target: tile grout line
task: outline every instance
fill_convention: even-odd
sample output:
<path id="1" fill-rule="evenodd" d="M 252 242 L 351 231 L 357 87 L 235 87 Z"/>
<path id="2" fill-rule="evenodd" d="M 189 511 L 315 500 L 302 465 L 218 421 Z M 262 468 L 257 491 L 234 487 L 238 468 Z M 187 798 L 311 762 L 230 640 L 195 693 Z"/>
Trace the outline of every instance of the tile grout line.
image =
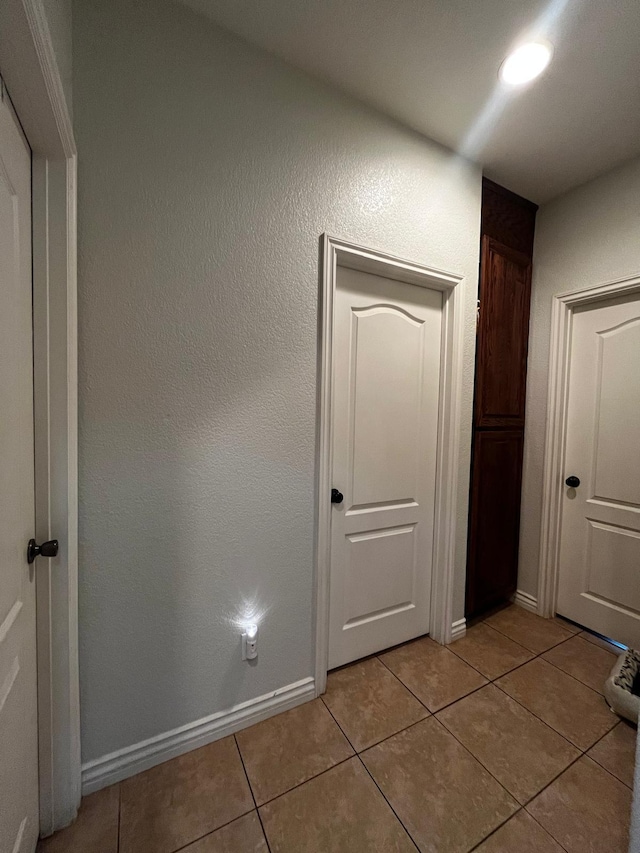
<path id="1" fill-rule="evenodd" d="M 358 755 L 368 749 L 400 733 L 433 716 L 433 713 L 399 677 L 384 663 L 380 659 L 376 654 L 362 660 L 375 660 L 383 666 L 396 680 L 404 690 L 406 690 L 427 713 L 426 716 L 406 725 L 389 735 L 385 735 L 382 739 L 368 745 L 359 750 L 353 744 L 331 709 L 325 700 L 326 691 L 318 698 L 322 700 L 322 703 L 333 718 L 336 724 L 342 733 L 347 739 L 355 754 Z M 351 665 L 347 663 L 345 667 L 340 667 L 340 669 L 345 669 Z"/>
<path id="2" fill-rule="evenodd" d="M 482 762 L 479 758 L 474 755 L 457 737 L 454 732 L 452 732 L 438 719 L 437 714 L 454 704 L 462 701 L 470 696 L 478 690 L 472 691 L 454 702 L 444 707 L 437 712 L 433 712 L 432 714 L 441 725 L 462 745 L 483 768 L 497 781 L 518 804 L 520 808 L 515 813 L 500 825 L 501 826 L 517 814 L 520 810 L 525 809 L 529 815 L 529 813 L 526 807 L 528 805 L 541 794 L 571 767 L 583 757 L 589 757 L 588 752 L 592 749 L 604 738 L 620 724 L 620 719 L 615 723 L 613 727 L 603 734 L 592 744 L 584 750 L 580 747 L 570 741 L 563 735 L 546 722 L 539 717 L 532 711 L 516 699 L 512 697 L 496 683 L 497 679 L 513 672 L 525 666 L 545 654 L 552 649 L 557 647 L 578 635 L 571 635 L 570 637 L 566 638 L 548 649 L 545 650 L 536 654 L 531 650 L 525 649 L 533 655 L 531 659 L 504 673 L 493 680 L 489 679 L 487 683 L 492 684 L 500 690 L 506 696 L 514 701 L 530 714 L 537 719 L 544 725 L 556 734 L 565 740 L 567 744 L 578 750 L 579 754 L 562 770 L 539 791 L 527 800 L 525 803 L 521 804 L 509 790 L 504 786 Z M 461 660 L 481 675 L 486 678 L 487 676 L 471 664 L 470 664 L 458 655 L 455 655 Z M 618 779 L 605 768 L 601 768 L 614 778 Z M 597 695 L 603 698 L 601 694 L 591 688 L 590 689 Z M 483 843 L 489 836 L 486 836 L 479 844 Z M 578 683 L 583 684 L 579 680 L 574 678 Z M 493 830 L 491 834 L 496 831 L 500 827 L 496 827 L 496 830 Z M 506 639 L 512 639 L 504 634 L 502 635 L 508 638 Z M 558 667 L 554 667 L 563 672 L 565 672 Z M 482 685 L 484 686 L 478 689 L 482 689 L 488 685 Z M 573 678 L 569 673 L 564 673 L 566 674 Z M 595 763 L 601 766 L 597 761 Z M 554 836 L 550 836 L 552 837 L 556 840 Z M 583 685 L 587 687 L 589 685 Z M 594 761 L 596 759 L 590 759 Z"/>
<path id="3" fill-rule="evenodd" d="M 604 694 L 587 684 L 576 676 L 575 676 L 563 669 L 552 661 L 548 660 L 542 656 L 548 652 L 544 652 L 538 657 L 542 657 L 543 660 L 553 666 L 558 670 L 562 672 L 572 678 L 579 683 L 591 690 L 599 696 L 604 698 Z"/>
<path id="4" fill-rule="evenodd" d="M 574 634 L 569 634 L 569 636 L 555 642 L 550 646 L 542 651 L 538 652 L 525 646 L 521 643 L 514 639 L 499 628 L 488 622 L 479 622 L 478 624 L 486 624 L 494 630 L 531 653 L 532 654 L 537 657 L 564 643 L 578 635 Z M 544 618 L 543 616 L 538 618 Z M 562 630 L 566 630 L 563 627 Z"/>
<path id="5" fill-rule="evenodd" d="M 587 755 L 590 750 L 592 749 L 609 734 L 623 721 L 619 718 L 616 724 L 609 730 L 595 741 L 594 744 L 584 751 L 583 755 Z M 602 768 L 605 769 L 607 768 Z M 612 775 L 614 774 L 609 774 Z"/>
<path id="6" fill-rule="evenodd" d="M 499 678 L 501 678 L 508 674 L 516 670 L 521 668 L 532 661 L 536 659 L 537 655 L 529 650 L 524 650 L 533 656 L 521 663 L 516 664 L 513 668 L 509 669 L 505 672 L 497 676 L 493 680 L 479 670 L 476 666 L 470 663 L 462 657 L 449 646 L 444 647 L 449 649 L 457 658 L 486 679 L 488 683 L 492 683 Z"/>
<path id="7" fill-rule="evenodd" d="M 447 727 L 440 719 L 436 720 L 444 727 L 446 731 L 452 735 L 492 777 L 497 781 L 518 804 L 520 808 L 524 808 L 544 790 L 550 785 L 575 763 L 586 754 L 573 744 L 541 720 L 538 720 L 553 732 L 561 737 L 571 746 L 578 750 L 579 754 L 575 757 L 547 783 L 538 791 L 530 797 L 523 803 L 510 791 L 506 787 L 483 762 L 480 758 L 473 754 L 469 748 L 458 738 L 456 734 Z"/>
<path id="8" fill-rule="evenodd" d="M 510 695 L 501 685 L 496 682 L 490 682 L 498 689 L 508 697 L 517 703 L 529 713 L 561 737 L 572 746 L 584 754 L 611 731 L 617 724 L 617 722 L 603 734 L 599 736 L 596 741 L 585 749 L 571 741 L 568 737 L 564 735 L 543 719 L 535 712 L 530 709 L 518 699 Z M 595 694 L 601 697 L 601 694 Z"/>
<path id="9" fill-rule="evenodd" d="M 495 686 L 509 698 L 513 699 L 515 701 L 529 713 L 541 722 L 548 728 L 561 737 L 571 746 L 578 750 L 579 755 L 573 759 L 570 763 L 551 780 L 539 791 L 531 797 L 523 804 L 522 804 L 506 789 L 504 785 L 502 786 L 512 798 L 518 802 L 519 809 L 497 827 L 483 839 L 472 849 L 471 853 L 475 850 L 503 826 L 521 811 L 525 811 L 534 821 L 540 825 L 545 832 L 566 852 L 566 848 L 541 824 L 536 819 L 529 811 L 527 807 L 548 788 L 575 764 L 584 757 L 590 758 L 588 752 L 592 749 L 614 729 L 620 724 L 620 720 L 617 721 L 614 726 L 602 735 L 592 744 L 588 748 L 584 750 L 574 744 L 539 717 L 533 712 L 517 700 L 510 696 L 506 691 L 501 688 L 501 686 L 495 683 L 499 679 L 525 666 L 532 661 L 542 657 L 546 653 L 559 646 L 576 636 L 579 636 L 577 634 L 573 634 L 542 652 L 536 653 L 529 649 L 523 648 L 534 656 L 528 660 L 494 679 L 489 679 L 488 683 L 492 684 Z M 485 677 L 483 673 L 471 664 L 470 664 L 458 655 L 455 655 L 461 660 Z M 493 776 L 491 772 L 476 756 L 471 753 L 473 757 L 479 763 Z M 462 701 L 477 691 L 473 691 L 456 701 Z M 580 680 L 575 678 L 568 673 L 564 673 L 579 683 L 584 684 Z M 590 689 L 599 696 L 603 698 L 601 694 L 589 687 L 589 685 L 583 685 Z M 618 779 L 604 767 L 602 769 L 615 779 Z M 517 642 L 516 641 L 499 631 L 502 635 L 513 642 Z M 457 736 L 452 732 L 449 733 L 457 740 L 458 740 Z M 594 759 L 590 759 L 600 767 L 601 765 Z M 554 667 L 560 671 L 565 672 L 559 667 Z M 458 741 L 462 746 L 466 749 L 465 745 Z M 440 725 L 444 725 L 439 719 Z M 448 732 L 450 730 L 445 726 L 444 726 Z M 552 663 L 550 662 L 543 658 L 548 663 Z M 437 718 L 436 714 L 433 715 Z M 556 665 L 552 664 L 550 665 L 554 666 Z M 616 780 L 620 782 L 622 780 Z"/>
<path id="10" fill-rule="evenodd" d="M 589 749 L 591 749 L 591 745 L 585 751 L 579 746 L 571 741 L 564 735 L 543 719 L 535 712 L 530 709 L 519 700 L 511 695 L 500 685 L 495 682 L 491 682 L 496 688 L 502 692 L 505 696 L 513 701 L 530 714 L 536 719 L 565 741 L 569 745 L 583 754 Z M 606 735 L 608 732 L 601 736 L 597 740 Z"/>
<path id="11" fill-rule="evenodd" d="M 419 851 L 419 847 L 402 820 L 381 788 L 371 773 L 359 754 L 357 754 L 356 757 L 375 786 L 389 807 L 391 811 L 405 832 L 410 841 L 414 846 L 417 851 Z"/>
<path id="12" fill-rule="evenodd" d="M 535 816 L 531 814 L 528 810 L 524 809 L 527 815 L 550 836 L 565 853 L 570 853 L 564 845 L 559 841 L 555 837 L 551 832 L 545 828 Z"/>
<path id="13" fill-rule="evenodd" d="M 633 794 L 633 788 L 631 788 L 623 782 L 616 776 L 589 755 L 586 752 L 582 757 L 587 759 L 596 765 L 600 769 L 617 782 L 622 785 Z"/>
<path id="14" fill-rule="evenodd" d="M 398 819 L 401 823 L 406 832 L 410 835 L 408 830 L 400 818 L 380 787 L 368 769 L 366 765 L 361 756 L 365 752 L 372 748 L 376 747 L 395 736 L 421 723 L 430 718 L 433 718 L 437 724 L 443 728 L 445 732 L 451 735 L 462 748 L 471 756 L 472 760 L 477 761 L 480 766 L 484 769 L 519 807 L 517 810 L 504 821 L 505 822 L 515 815 L 522 807 L 519 802 L 507 789 L 493 774 L 493 773 L 481 763 L 465 745 L 456 737 L 454 733 L 449 731 L 449 730 L 437 717 L 435 713 L 430 712 L 428 717 L 422 719 L 413 723 L 401 730 L 392 734 L 372 745 L 363 749 L 360 753 L 356 752 L 357 757 L 358 757 L 372 779 L 380 791 L 380 792 L 389 805 L 392 810 Z M 339 723 L 331 713 L 331 711 L 325 703 L 325 707 L 326 707 L 338 726 L 342 729 Z M 487 686 L 486 684 L 477 689 L 482 689 Z M 477 692 L 476 689 L 467 695 Z M 345 732 L 343 732 L 348 741 L 349 739 Z M 353 749 L 353 743 L 352 745 L 350 740 L 349 742 Z M 455 704 L 454 702 L 449 704 Z"/>
<path id="15" fill-rule="evenodd" d="M 324 700 L 320 697 L 332 718 L 347 740 L 355 754 L 353 757 L 357 758 L 361 765 L 376 787 L 409 838 L 415 849 L 419 851 L 419 848 L 403 822 L 372 775 L 353 744 L 344 730 Z M 416 722 L 422 722 L 422 720 Z M 416 725 L 417 723 L 411 724 Z M 366 751 L 366 749 L 361 751 Z M 405 731 L 406 729 L 401 730 Z"/>
<path id="16" fill-rule="evenodd" d="M 565 769 L 546 785 L 533 797 L 529 799 L 526 804 L 522 805 L 527 814 L 539 823 L 546 832 L 565 850 L 564 846 L 560 843 L 554 834 L 540 823 L 530 811 L 528 807 L 552 785 L 565 773 L 582 759 L 585 754 L 583 753 L 571 762 Z"/>
<path id="17" fill-rule="evenodd" d="M 558 774 L 538 792 L 525 803 L 521 807 L 532 818 L 551 836 L 562 849 L 566 851 L 566 849 L 551 832 L 544 827 L 527 808 L 536 799 L 546 790 L 552 785 L 565 773 L 572 767 L 585 757 L 590 758 L 587 751 L 591 749 L 612 731 L 611 729 L 600 737 L 594 744 L 584 751 L 580 751 L 580 755 L 574 759 Z M 606 768 L 601 768 L 616 780 L 617 778 L 607 771 Z"/>
<path id="18" fill-rule="evenodd" d="M 271 849 L 259 810 L 255 796 L 241 750 L 237 740 L 235 732 L 233 735 L 234 740 L 240 759 L 254 805 L 254 808 L 258 818 L 268 851 L 271 853 Z"/>
<path id="19" fill-rule="evenodd" d="M 259 813 L 259 809 L 264 807 L 287 795 L 293 791 L 307 784 L 317 778 L 329 772 L 335 768 L 358 756 L 355 751 L 354 753 L 339 761 L 327 768 L 294 785 L 293 786 L 260 804 L 256 809 Z"/>
<path id="20" fill-rule="evenodd" d="M 549 729 L 555 734 L 562 738 L 567 744 L 577 750 L 578 750 L 579 754 L 578 756 L 571 760 L 569 764 L 562 770 L 551 780 L 542 788 L 535 794 L 531 797 L 523 804 L 518 803 L 524 809 L 540 794 L 563 774 L 567 770 L 583 757 L 587 757 L 592 758 L 587 754 L 593 748 L 621 723 L 621 720 L 619 720 L 615 723 L 613 727 L 603 734 L 598 737 L 596 741 L 584 750 L 572 742 L 567 739 L 564 735 L 559 732 L 548 723 L 516 699 L 509 694 L 499 685 L 495 683 L 495 681 L 488 682 L 494 685 L 498 689 L 508 698 L 513 700 L 517 704 L 530 714 L 536 719 Z M 474 755 L 473 757 L 484 767 L 485 766 L 479 758 Z M 462 701 L 472 694 L 468 694 L 457 701 L 458 702 Z M 615 778 L 618 778 L 611 774 L 607 769 L 603 767 L 602 769 L 609 773 L 609 774 Z M 450 732 L 456 739 L 458 739 L 454 733 Z M 600 766 L 599 762 L 595 761 L 595 759 L 591 759 Z M 491 773 L 489 769 L 485 767 L 486 770 Z M 437 721 L 444 725 L 440 720 Z M 445 724 L 445 728 L 450 731 L 446 726 Z M 437 714 L 433 714 L 437 718 Z M 532 658 L 533 661 L 537 658 Z M 513 797 L 515 795 L 509 794 Z M 514 669 L 509 672 L 515 671 Z M 452 706 L 448 705 L 447 708 Z M 500 678 L 504 676 L 499 676 Z M 444 708 L 441 710 L 445 710 Z"/>
<path id="21" fill-rule="evenodd" d="M 198 837 L 191 840 L 170 852 L 171 853 L 180 853 L 193 844 L 197 843 L 210 836 L 233 823 L 241 818 L 246 816 L 257 810 L 256 802 L 246 770 L 239 747 L 235 738 L 235 734 L 230 736 L 233 737 L 247 781 L 252 799 L 254 804 L 254 808 L 240 814 L 228 821 Z M 265 838 L 266 841 L 266 833 Z"/>
<path id="22" fill-rule="evenodd" d="M 376 655 L 376 658 L 385 668 L 407 691 L 428 711 L 429 715 L 432 715 L 433 713 L 423 701 L 414 693 L 412 689 L 405 684 L 396 673 L 391 670 L 388 665 L 384 662 L 380 656 Z"/>
<path id="23" fill-rule="evenodd" d="M 480 619 L 479 621 L 474 622 L 474 625 L 468 626 L 464 637 L 458 638 L 462 640 L 466 637 L 471 630 L 482 625 L 497 633 L 501 636 L 517 646 L 524 651 L 530 654 L 535 655 L 534 651 L 526 647 L 520 642 L 505 634 L 485 620 Z M 458 640 L 454 640 L 446 647 L 452 650 L 454 645 L 458 642 Z"/>
<path id="24" fill-rule="evenodd" d="M 267 848 L 268 853 L 271 853 L 271 848 L 270 844 L 259 809 L 256 807 L 256 812 L 260 825 L 261 829 Z"/>
<path id="25" fill-rule="evenodd" d="M 233 737 L 234 741 L 243 770 L 249 789 L 254 805 L 254 809 L 258 810 L 257 809 L 257 803 L 253 789 L 251 783 L 239 745 L 237 741 L 236 735 L 234 732 Z"/>
<path id="26" fill-rule="evenodd" d="M 589 758 L 601 768 L 623 784 L 630 790 L 633 792 L 634 788 L 633 784 L 629 785 L 614 774 L 596 758 L 589 754 L 595 747 L 599 743 L 616 729 L 624 722 L 620 719 L 617 724 L 590 747 L 589 750 L 584 753 L 585 756 Z"/>
<path id="27" fill-rule="evenodd" d="M 168 853 L 182 853 L 192 845 L 197 843 L 213 835 L 217 832 L 229 826 L 236 821 L 252 813 L 256 809 L 249 809 L 249 810 L 239 815 L 204 834 L 187 842 L 179 847 L 167 852 Z"/>
<path id="28" fill-rule="evenodd" d="M 539 826 L 558 846 L 565 853 L 569 853 L 565 847 L 538 821 L 537 821 L 535 817 L 528 812 L 524 806 L 521 806 L 516 812 L 500 824 L 470 850 L 469 853 L 474 853 L 492 837 L 509 822 L 514 819 L 523 812 Z"/>
<path id="29" fill-rule="evenodd" d="M 322 694 L 319 698 L 333 720 L 340 730 L 354 752 L 354 755 L 358 755 L 358 752 L 355 747 L 348 735 L 334 715 L 330 708 L 324 700 Z"/>
<path id="30" fill-rule="evenodd" d="M 354 755 L 359 756 L 364 752 L 377 746 L 419 724 L 435 716 L 423 703 L 421 703 L 427 712 L 426 716 L 407 725 L 378 740 L 373 743 L 368 745 L 359 751 L 353 746 L 346 733 L 338 721 L 333 715 L 331 711 L 325 703 L 324 703 L 334 720 L 354 750 Z"/>
<path id="31" fill-rule="evenodd" d="M 516 666 L 504 673 L 498 676 L 494 679 L 489 679 L 487 676 L 474 666 L 466 661 L 458 655 L 456 653 L 456 657 L 488 681 L 479 687 L 469 692 L 447 704 L 443 706 L 436 711 L 431 711 L 407 685 L 390 669 L 380 657 L 377 658 L 400 683 L 424 706 L 429 713 L 429 715 L 433 716 L 437 718 L 437 714 L 446 709 L 457 703 L 462 701 L 470 696 L 475 693 L 483 689 L 490 684 L 492 684 L 498 689 L 506 696 L 511 699 L 515 702 L 527 712 L 544 725 L 564 740 L 568 744 L 579 751 L 582 754 L 586 754 L 588 750 L 592 749 L 595 744 L 604 737 L 614 728 L 617 723 L 610 729 L 598 738 L 599 739 L 595 742 L 585 750 L 578 746 L 572 742 L 564 735 L 556 730 L 556 729 L 540 717 L 534 712 L 517 699 L 509 695 L 500 685 L 496 683 L 498 679 L 510 674 L 523 667 L 545 654 L 548 651 L 565 642 L 573 637 L 578 635 L 572 635 L 554 646 L 550 647 L 550 648 L 538 653 L 536 653 L 529 649 L 526 649 L 526 647 L 522 646 L 523 649 L 532 655 L 530 659 Z M 391 734 L 377 743 L 381 743 L 395 735 Z M 399 731 L 404 731 L 417 723 L 414 723 Z M 602 694 L 598 694 L 597 691 L 593 691 L 597 696 L 602 696 Z M 444 647 L 445 648 L 452 651 L 449 645 Z M 501 635 L 511 640 L 511 638 L 504 634 Z M 398 734 L 401 732 L 397 732 L 393 734 Z M 567 765 L 567 769 L 571 765 Z M 512 640 L 513 643 L 517 641 Z M 371 746 L 377 745 L 376 743 Z M 560 669 L 557 666 L 556 669 Z M 568 675 L 570 673 L 564 673 Z M 479 624 L 484 624 L 482 623 L 476 623 Z M 563 670 L 559 670 L 563 672 Z M 573 679 L 577 681 L 577 679 Z"/>
<path id="32" fill-rule="evenodd" d="M 585 751 L 581 757 L 587 758 L 594 763 L 601 769 L 615 780 L 624 786 L 633 793 L 634 791 L 634 787 L 628 785 L 621 780 L 588 753 L 605 738 L 616 728 L 622 723 L 622 719 L 619 719 L 615 726 L 603 735 L 586 751 Z"/>
<path id="33" fill-rule="evenodd" d="M 599 697 L 604 698 L 602 694 L 582 682 L 567 672 L 544 658 L 543 655 L 563 644 L 579 634 L 573 634 L 557 643 L 549 648 L 537 653 L 523 646 L 521 647 L 532 655 L 530 659 L 510 669 L 493 679 L 488 679 L 488 683 L 494 684 L 500 690 L 508 697 L 512 699 L 541 722 L 565 740 L 572 746 L 585 754 L 591 749 L 604 737 L 617 726 L 618 722 L 610 729 L 602 735 L 590 746 L 584 750 L 575 744 L 534 712 L 517 699 L 513 697 L 497 683 L 498 679 L 503 678 L 524 667 L 535 660 L 541 658 L 546 662 L 553 666 L 558 670 L 589 689 Z M 454 652 L 457 657 L 485 678 L 489 678 L 474 666 L 466 661 Z M 518 645 L 522 645 L 504 633 L 494 628 L 500 634 Z M 456 701 L 461 701 L 476 691 L 472 691 Z M 432 713 L 436 714 L 453 704 L 454 702 Z M 445 647 L 453 651 L 452 645 Z M 479 622 L 475 624 L 489 624 L 484 622 Z"/>
<path id="34" fill-rule="evenodd" d="M 431 711 L 401 679 L 379 658 L 380 661 L 400 682 L 426 709 L 429 713 L 429 715 L 437 718 L 437 714 L 468 698 L 468 697 L 492 684 L 509 698 L 516 702 L 522 708 L 542 723 L 553 732 L 561 737 L 571 746 L 581 751 L 581 748 L 574 744 L 545 721 L 515 698 L 510 696 L 501 686 L 496 683 L 498 679 L 510 674 L 530 663 L 545 652 L 536 654 L 530 650 L 526 650 L 533 656 L 530 659 L 501 674 L 494 679 L 490 679 L 477 668 L 456 654 L 456 657 L 484 678 L 487 679 L 485 684 L 472 690 L 440 708 L 435 711 Z M 395 735 L 391 735 L 378 742 L 380 743 Z M 415 724 L 415 723 L 400 730 L 403 731 Z M 449 646 L 445 646 L 444 648 L 451 650 Z"/>
<path id="35" fill-rule="evenodd" d="M 336 724 L 340 729 L 354 751 L 354 756 L 360 757 L 361 754 L 377 746 L 417 725 L 434 716 L 430 711 L 427 716 L 408 725 L 398 730 L 376 742 L 365 747 L 358 751 L 351 741 L 346 733 L 338 721 L 333 714 L 330 708 L 323 702 Z M 427 711 L 426 706 L 423 706 Z M 318 698 L 322 699 L 322 696 Z"/>
<path id="36" fill-rule="evenodd" d="M 478 621 L 474 624 L 487 624 L 504 635 L 508 636 L 504 631 L 488 621 L 500 613 L 516 608 L 516 612 L 523 611 L 555 626 L 568 633 L 572 636 L 575 636 L 569 629 L 564 627 L 564 625 L 554 622 L 554 617 L 549 618 L 540 616 L 537 612 L 530 611 L 512 602 L 505 607 L 501 607 L 498 611 L 489 611 L 486 616 L 480 615 L 477 619 Z"/>
<path id="37" fill-rule="evenodd" d="M 519 804 L 519 809 L 497 826 L 487 835 L 476 844 L 472 847 L 469 853 L 473 853 L 478 850 L 478 848 L 494 835 L 507 823 L 513 819 L 524 810 L 524 807 Z"/>
<path id="38" fill-rule="evenodd" d="M 454 732 L 450 731 L 437 717 L 436 715 L 433 715 L 437 723 L 443 728 L 445 732 L 451 735 L 456 741 L 471 757 L 475 761 L 485 770 L 517 805 L 518 809 L 503 822 L 505 822 L 515 815 L 522 805 L 517 799 L 493 773 L 490 769 L 485 766 L 457 736 Z"/>
<path id="39" fill-rule="evenodd" d="M 585 754 L 583 753 L 574 758 L 568 765 L 546 784 L 534 795 L 527 800 L 527 802 L 522 804 L 524 809 L 529 805 L 548 788 L 555 782 L 568 770 L 575 764 L 583 758 Z"/>
<path id="40" fill-rule="evenodd" d="M 428 712 L 430 716 L 434 716 L 441 711 L 464 698 L 486 687 L 491 681 L 477 669 L 469 664 L 466 664 L 485 679 L 485 683 L 469 691 L 469 692 L 433 711 L 428 707 L 424 701 L 420 699 L 408 685 L 394 672 L 387 665 L 381 658 L 377 658 L 383 665 L 411 694 Z M 441 647 L 448 650 L 448 646 Z M 462 660 L 457 654 L 458 659 Z"/>

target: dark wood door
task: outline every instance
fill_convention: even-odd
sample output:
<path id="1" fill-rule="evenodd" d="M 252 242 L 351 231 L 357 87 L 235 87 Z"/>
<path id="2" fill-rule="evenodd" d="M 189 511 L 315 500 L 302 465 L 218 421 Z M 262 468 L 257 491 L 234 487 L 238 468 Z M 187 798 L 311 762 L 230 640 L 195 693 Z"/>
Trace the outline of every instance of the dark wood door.
<path id="1" fill-rule="evenodd" d="M 509 599 L 516 589 L 518 552 L 523 434 L 523 430 L 487 430 L 477 432 L 474 443 L 472 474 L 472 507 L 469 551 L 467 593 L 467 610 L 469 614 L 476 614 Z"/>
<path id="2" fill-rule="evenodd" d="M 525 415 L 526 377 L 532 253 L 536 205 L 484 179 L 483 185 L 481 258 L 470 496 L 466 604 L 466 616 L 472 617 L 493 606 L 509 600 L 517 588 L 520 503 Z"/>
<path id="3" fill-rule="evenodd" d="M 482 261 L 481 274 L 482 288 L 479 318 L 474 423 L 476 428 L 497 427 L 524 427 L 528 330 L 531 278 L 531 261 L 527 256 L 508 247 L 485 235 L 482 241 L 481 257 Z"/>

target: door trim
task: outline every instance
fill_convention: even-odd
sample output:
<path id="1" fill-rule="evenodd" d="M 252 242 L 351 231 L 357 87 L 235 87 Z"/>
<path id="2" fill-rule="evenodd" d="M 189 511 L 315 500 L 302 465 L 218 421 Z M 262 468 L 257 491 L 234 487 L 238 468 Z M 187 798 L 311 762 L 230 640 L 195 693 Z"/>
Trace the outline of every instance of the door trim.
<path id="1" fill-rule="evenodd" d="M 552 305 L 549 376 L 548 384 L 547 417 L 543 474 L 542 514 L 538 584 L 538 614 L 545 617 L 555 616 L 558 590 L 561 519 L 565 457 L 570 351 L 573 315 L 576 308 L 629 294 L 640 293 L 640 275 L 587 288 L 554 295 Z"/>
<path id="2" fill-rule="evenodd" d="M 80 801 L 80 741 L 77 592 L 77 322 L 76 299 L 76 151 L 71 120 L 41 0 L 5 0 L 0 6 L 0 70 L 32 150 L 35 478 L 37 539 L 59 538 L 59 557 L 41 562 L 36 571 L 40 833 L 46 836 L 74 820 Z"/>
<path id="3" fill-rule="evenodd" d="M 322 238 L 323 261 L 321 283 L 319 329 L 319 363 L 316 540 L 315 625 L 316 638 L 315 669 L 316 696 L 325 692 L 328 666 L 329 623 L 330 539 L 330 500 L 332 461 L 332 420 L 331 416 L 334 306 L 338 266 L 376 274 L 395 280 L 437 290 L 443 293 L 443 323 L 436 479 L 434 544 L 430 622 L 430 636 L 440 644 L 450 643 L 452 636 L 453 580 L 455 560 L 457 479 L 460 438 L 464 291 L 462 276 L 421 265 L 324 234 Z"/>

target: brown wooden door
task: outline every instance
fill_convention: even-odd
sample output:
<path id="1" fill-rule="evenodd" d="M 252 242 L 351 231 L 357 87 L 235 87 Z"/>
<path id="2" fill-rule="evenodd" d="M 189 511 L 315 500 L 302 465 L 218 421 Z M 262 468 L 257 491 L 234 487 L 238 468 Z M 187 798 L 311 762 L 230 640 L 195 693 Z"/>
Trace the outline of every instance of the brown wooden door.
<path id="1" fill-rule="evenodd" d="M 483 186 L 481 260 L 472 457 L 466 599 L 466 614 L 469 618 L 510 599 L 517 587 L 520 504 L 525 413 L 526 377 L 532 253 L 536 206 L 485 179 Z"/>
<path id="2" fill-rule="evenodd" d="M 475 428 L 500 427 L 524 427 L 528 330 L 531 278 L 531 262 L 527 256 L 508 247 L 485 235 L 482 239 L 482 263 L 481 272 L 482 288 L 479 320 L 474 422 Z"/>
<path id="3" fill-rule="evenodd" d="M 518 552 L 523 434 L 523 430 L 487 430 L 478 432 L 475 438 L 472 471 L 472 506 L 467 588 L 467 610 L 470 615 L 479 613 L 503 601 L 507 601 L 516 589 Z"/>

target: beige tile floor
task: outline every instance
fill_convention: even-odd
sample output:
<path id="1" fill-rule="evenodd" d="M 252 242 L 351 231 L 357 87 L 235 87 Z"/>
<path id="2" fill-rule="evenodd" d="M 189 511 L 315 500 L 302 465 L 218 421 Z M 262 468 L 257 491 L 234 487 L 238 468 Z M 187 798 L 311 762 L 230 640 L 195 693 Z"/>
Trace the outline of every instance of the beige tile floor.
<path id="1" fill-rule="evenodd" d="M 400 853 L 418 850 L 430 853 L 626 853 L 636 732 L 608 709 L 600 691 L 614 660 L 612 648 L 560 620 L 546 620 L 511 606 L 469 629 L 466 637 L 444 649 L 426 637 L 331 673 L 325 696 L 85 798 L 76 824 L 39 844 L 40 853 L 273 853 Z"/>

